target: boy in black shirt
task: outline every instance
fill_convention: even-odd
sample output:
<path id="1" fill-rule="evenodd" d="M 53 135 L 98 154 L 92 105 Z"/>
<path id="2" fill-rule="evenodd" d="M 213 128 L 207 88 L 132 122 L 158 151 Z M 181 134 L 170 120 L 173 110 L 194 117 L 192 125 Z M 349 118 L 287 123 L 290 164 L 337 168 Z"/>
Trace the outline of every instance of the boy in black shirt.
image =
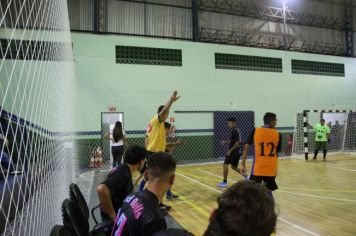
<path id="1" fill-rule="evenodd" d="M 241 136 L 236 124 L 236 119 L 232 117 L 231 117 L 227 119 L 228 126 L 231 130 L 231 135 L 230 140 L 223 140 L 221 141 L 221 145 L 223 145 L 229 143 L 229 148 L 227 152 L 223 166 L 223 181 L 216 186 L 219 187 L 226 187 L 228 186 L 227 182 L 228 172 L 228 165 L 230 164 L 232 169 L 238 173 L 244 176 L 241 172 L 241 170 L 237 167 L 238 165 L 241 154 Z"/>
<path id="2" fill-rule="evenodd" d="M 146 179 L 148 179 L 148 184 L 147 188 L 141 191 L 127 197 L 124 201 L 114 225 L 113 235 L 118 236 L 124 235 L 127 236 L 142 236 L 140 235 L 150 236 L 156 232 L 167 228 L 164 216 L 160 209 L 159 205 L 167 190 L 173 185 L 175 178 L 175 174 L 176 164 L 173 158 L 167 153 L 159 152 L 151 155 L 147 163 L 147 169 L 144 174 Z"/>
<path id="3" fill-rule="evenodd" d="M 113 169 L 108 175 L 105 181 L 97 186 L 97 190 L 99 198 L 101 205 L 101 216 L 103 221 L 115 221 L 116 213 L 121 206 L 124 200 L 127 196 L 133 192 L 132 174 L 134 171 L 138 171 L 142 168 L 146 154 L 146 150 L 140 146 L 135 145 L 128 148 L 125 154 L 124 163 Z"/>

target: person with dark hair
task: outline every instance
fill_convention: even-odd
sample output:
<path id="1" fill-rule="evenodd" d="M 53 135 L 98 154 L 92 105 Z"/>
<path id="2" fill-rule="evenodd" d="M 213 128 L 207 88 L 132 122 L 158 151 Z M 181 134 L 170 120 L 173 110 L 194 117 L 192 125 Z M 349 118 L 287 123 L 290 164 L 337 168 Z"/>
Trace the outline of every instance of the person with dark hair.
<path id="1" fill-rule="evenodd" d="M 245 144 L 242 156 L 242 162 L 241 164 L 243 173 L 246 174 L 246 164 L 247 154 L 249 149 L 251 145 L 254 145 L 255 152 L 249 180 L 251 180 L 259 183 L 264 182 L 269 190 L 272 197 L 272 191 L 278 189 L 275 179 L 277 175 L 278 161 L 278 154 L 281 150 L 281 140 L 282 142 L 281 134 L 277 131 L 276 127 L 277 123 L 277 117 L 275 113 L 266 112 L 263 118 L 264 126 L 255 128 L 249 135 Z"/>
<path id="2" fill-rule="evenodd" d="M 276 226 L 277 216 L 275 210 L 275 206 L 273 198 L 266 193 L 266 189 L 264 185 L 250 181 L 239 181 L 233 185 L 218 197 L 218 207 L 212 211 L 209 220 L 210 222 L 203 236 L 270 236 L 274 231 Z"/>
<path id="3" fill-rule="evenodd" d="M 148 181 L 147 188 L 141 191 L 135 193 L 127 197 L 124 201 L 118 213 L 114 226 L 113 235 L 118 236 L 124 235 L 127 236 L 149 236 L 154 234 L 154 233 L 167 228 L 166 222 L 163 214 L 160 208 L 159 204 L 162 200 L 166 192 L 174 183 L 175 177 L 176 163 L 172 156 L 164 152 L 158 152 L 151 155 L 147 162 L 147 168 L 144 173 L 145 177 Z"/>
<path id="4" fill-rule="evenodd" d="M 128 195 L 132 193 L 134 189 L 132 181 L 132 174 L 136 171 L 138 171 L 142 168 L 146 154 L 146 149 L 140 146 L 134 145 L 129 147 L 125 153 L 124 159 L 124 163 L 119 165 L 113 169 L 108 175 L 105 181 L 97 186 L 97 190 L 101 206 L 101 216 L 103 221 L 115 220 L 117 210 L 121 207 L 123 201 Z"/>
<path id="5" fill-rule="evenodd" d="M 125 134 L 123 130 L 122 123 L 119 121 L 117 121 L 113 129 L 112 134 L 108 133 L 104 136 L 105 138 L 110 140 L 111 142 L 111 152 L 113 159 L 113 167 L 114 169 L 117 165 L 121 164 L 122 158 L 124 151 L 124 145 L 127 145 L 127 140 L 125 136 Z"/>
<path id="6" fill-rule="evenodd" d="M 330 129 L 326 124 L 325 126 L 325 121 L 324 119 L 320 119 L 320 123 L 317 124 L 313 127 L 315 131 L 315 148 L 313 160 L 316 160 L 317 156 L 318 153 L 320 148 L 323 150 L 323 160 L 326 161 L 327 147 L 328 140 L 330 136 Z"/>
<path id="7" fill-rule="evenodd" d="M 246 176 L 241 173 L 241 171 L 238 167 L 239 160 L 241 155 L 241 137 L 240 132 L 237 127 L 236 120 L 235 118 L 231 117 L 227 119 L 227 124 L 231 131 L 230 139 L 228 140 L 223 140 L 219 143 L 222 145 L 229 143 L 229 147 L 227 152 L 226 155 L 223 166 L 223 181 L 216 186 L 219 187 L 226 187 L 228 186 L 227 182 L 228 174 L 228 166 L 231 165 L 231 168 L 238 173 L 244 176 L 245 177 Z"/>
<path id="8" fill-rule="evenodd" d="M 165 120 L 169 117 L 169 111 L 173 103 L 177 101 L 180 97 L 177 91 L 174 91 L 171 96 L 169 100 L 165 104 L 158 107 L 157 113 L 150 121 L 147 127 L 145 142 L 145 146 L 147 150 L 147 155 L 146 160 L 148 160 L 152 154 L 159 152 L 165 152 L 166 148 L 166 132 L 164 124 Z M 141 174 L 134 183 L 137 183 L 142 176 L 146 168 L 146 164 L 141 170 Z M 146 182 L 144 178 L 140 183 L 139 190 L 143 190 Z M 162 210 L 169 210 L 170 206 L 167 206 L 162 203 Z"/>

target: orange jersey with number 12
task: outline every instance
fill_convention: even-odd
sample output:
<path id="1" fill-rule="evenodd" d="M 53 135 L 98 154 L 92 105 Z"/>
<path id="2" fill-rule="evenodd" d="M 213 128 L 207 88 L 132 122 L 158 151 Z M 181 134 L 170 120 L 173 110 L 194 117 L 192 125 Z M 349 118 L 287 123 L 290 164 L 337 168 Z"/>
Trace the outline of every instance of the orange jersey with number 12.
<path id="1" fill-rule="evenodd" d="M 278 167 L 277 151 L 277 147 L 279 142 L 279 133 L 276 129 L 272 128 L 266 128 L 262 127 L 255 129 L 254 137 L 255 155 L 252 166 L 252 175 L 259 176 L 276 176 Z"/>

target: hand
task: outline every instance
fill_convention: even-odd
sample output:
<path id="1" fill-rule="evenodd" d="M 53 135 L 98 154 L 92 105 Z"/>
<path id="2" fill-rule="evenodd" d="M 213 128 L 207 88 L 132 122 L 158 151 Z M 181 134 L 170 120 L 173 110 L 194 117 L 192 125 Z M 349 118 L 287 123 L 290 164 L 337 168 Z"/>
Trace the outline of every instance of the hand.
<path id="1" fill-rule="evenodd" d="M 114 223 L 116 219 L 116 214 L 114 213 L 115 214 L 111 214 L 110 217 Z"/>
<path id="2" fill-rule="evenodd" d="M 178 94 L 176 90 L 175 90 L 172 95 L 171 98 L 171 99 L 174 103 L 176 101 L 181 97 L 176 95 Z"/>
<path id="3" fill-rule="evenodd" d="M 221 140 L 223 141 L 220 141 L 220 145 L 224 145 L 229 142 L 225 140 Z"/>
<path id="4" fill-rule="evenodd" d="M 184 143 L 185 142 L 181 139 L 179 139 L 176 141 L 176 145 L 180 145 Z"/>

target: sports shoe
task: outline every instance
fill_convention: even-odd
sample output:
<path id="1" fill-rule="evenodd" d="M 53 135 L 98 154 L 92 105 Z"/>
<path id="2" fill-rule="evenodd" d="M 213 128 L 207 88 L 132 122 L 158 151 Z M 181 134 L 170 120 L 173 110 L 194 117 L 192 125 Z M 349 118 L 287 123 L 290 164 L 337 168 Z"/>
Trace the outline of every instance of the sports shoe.
<path id="1" fill-rule="evenodd" d="M 250 175 L 246 175 L 244 178 L 246 182 L 247 181 L 250 179 Z"/>
<path id="2" fill-rule="evenodd" d="M 179 196 L 171 193 L 172 194 L 166 195 L 166 199 L 169 200 L 175 199 L 179 198 Z"/>
<path id="3" fill-rule="evenodd" d="M 164 203 L 160 203 L 160 209 L 163 211 L 169 211 L 171 208 L 171 206 L 163 204 Z"/>
<path id="4" fill-rule="evenodd" d="M 228 187 L 228 186 L 227 182 L 222 182 L 218 184 L 217 187 Z"/>

